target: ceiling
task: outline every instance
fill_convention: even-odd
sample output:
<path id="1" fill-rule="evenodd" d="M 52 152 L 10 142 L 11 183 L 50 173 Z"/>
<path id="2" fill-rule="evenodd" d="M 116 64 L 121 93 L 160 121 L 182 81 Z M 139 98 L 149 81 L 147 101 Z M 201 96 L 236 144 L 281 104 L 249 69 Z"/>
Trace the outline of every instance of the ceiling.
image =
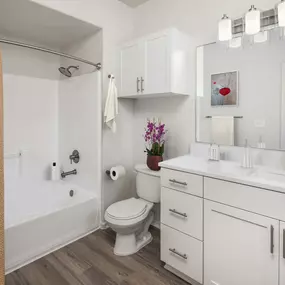
<path id="1" fill-rule="evenodd" d="M 96 33 L 100 29 L 93 25 L 64 14 L 27 0 L 1 0 L 0 19 L 0 37 L 32 43 L 59 50 L 78 42 Z"/>
<path id="2" fill-rule="evenodd" d="M 129 6 L 133 8 L 135 8 L 139 6 L 140 5 L 141 5 L 146 2 L 150 0 L 118 0 Z"/>

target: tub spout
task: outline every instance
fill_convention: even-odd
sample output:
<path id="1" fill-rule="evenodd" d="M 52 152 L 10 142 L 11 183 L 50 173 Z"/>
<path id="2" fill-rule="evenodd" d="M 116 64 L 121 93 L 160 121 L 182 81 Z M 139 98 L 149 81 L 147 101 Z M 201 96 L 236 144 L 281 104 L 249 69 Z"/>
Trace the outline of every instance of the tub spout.
<path id="1" fill-rule="evenodd" d="M 75 168 L 74 170 L 67 172 L 62 172 L 61 175 L 62 178 L 65 178 L 70 175 L 77 175 L 77 171 Z"/>

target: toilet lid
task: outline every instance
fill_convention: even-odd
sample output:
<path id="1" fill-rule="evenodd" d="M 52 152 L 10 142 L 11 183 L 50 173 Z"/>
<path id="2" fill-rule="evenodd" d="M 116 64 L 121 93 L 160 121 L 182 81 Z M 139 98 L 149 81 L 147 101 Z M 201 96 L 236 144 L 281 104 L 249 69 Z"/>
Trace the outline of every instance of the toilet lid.
<path id="1" fill-rule="evenodd" d="M 133 198 L 132 198 L 125 200 L 112 204 L 106 211 L 108 215 L 115 219 L 122 220 L 134 219 L 144 214 L 147 208 L 147 202 L 140 199 Z"/>

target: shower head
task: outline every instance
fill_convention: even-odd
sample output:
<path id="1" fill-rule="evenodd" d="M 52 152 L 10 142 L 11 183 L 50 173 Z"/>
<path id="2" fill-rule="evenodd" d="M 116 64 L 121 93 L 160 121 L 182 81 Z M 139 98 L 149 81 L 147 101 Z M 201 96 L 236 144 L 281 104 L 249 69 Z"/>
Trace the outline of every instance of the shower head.
<path id="1" fill-rule="evenodd" d="M 60 73 L 68 77 L 71 77 L 72 76 L 72 72 L 71 74 L 70 69 L 77 69 L 78 71 L 79 67 L 80 66 L 69 66 L 68 68 L 62 67 L 61 66 L 58 70 L 60 71 Z"/>

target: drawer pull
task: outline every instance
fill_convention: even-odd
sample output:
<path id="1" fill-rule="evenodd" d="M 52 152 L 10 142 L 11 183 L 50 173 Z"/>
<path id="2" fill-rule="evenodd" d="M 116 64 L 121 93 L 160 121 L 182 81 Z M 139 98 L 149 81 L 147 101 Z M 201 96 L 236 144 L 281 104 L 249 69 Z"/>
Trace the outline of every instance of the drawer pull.
<path id="1" fill-rule="evenodd" d="M 170 212 L 181 216 L 185 218 L 187 218 L 188 217 L 186 213 L 182 213 L 177 211 L 174 209 L 169 209 Z"/>
<path id="2" fill-rule="evenodd" d="M 274 254 L 274 228 L 271 224 L 270 231 L 270 250 L 271 254 Z"/>
<path id="3" fill-rule="evenodd" d="M 285 259 L 285 228 L 283 231 L 283 259 Z"/>
<path id="4" fill-rule="evenodd" d="M 188 258 L 186 254 L 182 254 L 176 251 L 176 250 L 174 247 L 173 249 L 169 248 L 169 251 L 178 256 L 186 260 L 188 259 L 186 258 Z"/>
<path id="5" fill-rule="evenodd" d="M 140 80 L 137 76 L 137 93 L 141 92 L 140 91 L 139 86 Z"/>
<path id="6" fill-rule="evenodd" d="M 170 182 L 173 183 L 185 186 L 187 186 L 187 183 L 185 182 L 181 182 L 174 179 L 169 179 Z"/>

